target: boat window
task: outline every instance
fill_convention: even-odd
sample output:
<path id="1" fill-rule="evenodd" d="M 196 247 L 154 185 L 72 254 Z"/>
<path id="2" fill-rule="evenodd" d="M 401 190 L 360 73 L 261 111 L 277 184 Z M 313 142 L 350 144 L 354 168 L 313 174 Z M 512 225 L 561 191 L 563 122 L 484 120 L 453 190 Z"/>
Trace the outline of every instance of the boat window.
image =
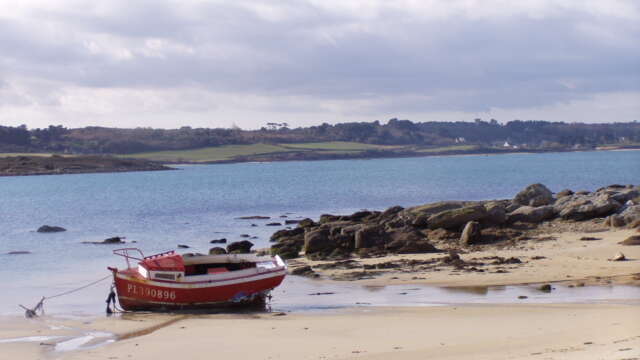
<path id="1" fill-rule="evenodd" d="M 187 265 L 185 268 L 185 276 L 199 275 L 242 270 L 256 267 L 256 263 L 252 262 L 243 262 L 239 263 L 217 263 L 203 264 Z M 208 269 L 216 269 L 211 271 Z"/>
<path id="2" fill-rule="evenodd" d="M 161 279 L 174 280 L 176 279 L 176 275 L 174 274 L 160 273 L 156 273 L 155 276 L 155 278 Z"/>

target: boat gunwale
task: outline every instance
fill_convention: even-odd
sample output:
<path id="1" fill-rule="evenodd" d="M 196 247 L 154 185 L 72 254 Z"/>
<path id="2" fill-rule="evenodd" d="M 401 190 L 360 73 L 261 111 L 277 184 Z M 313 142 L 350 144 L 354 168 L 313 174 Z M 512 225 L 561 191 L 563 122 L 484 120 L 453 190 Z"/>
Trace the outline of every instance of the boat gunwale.
<path id="1" fill-rule="evenodd" d="M 185 285 L 186 288 L 190 285 L 218 283 L 238 280 L 278 273 L 282 273 L 282 275 L 286 275 L 286 267 L 278 267 L 278 268 L 262 272 L 256 272 L 251 274 L 229 278 L 194 281 L 177 281 L 153 279 L 148 279 L 141 276 L 136 269 L 132 268 L 115 271 L 114 276 L 123 280 L 139 282 L 144 282 L 145 284 L 152 285 L 156 283 L 178 285 Z M 208 275 L 197 275 L 200 276 L 207 276 L 218 277 L 222 274 L 210 274 Z M 161 287 L 164 285 L 154 285 L 157 286 Z M 269 276 L 270 277 L 274 277 L 279 275 Z M 128 275 L 127 272 L 133 273 Z M 242 269 L 237 271 L 243 271 Z M 218 286 L 224 286 L 223 284 Z M 183 277 L 184 279 L 188 277 Z M 227 274 L 229 273 L 222 273 Z"/>

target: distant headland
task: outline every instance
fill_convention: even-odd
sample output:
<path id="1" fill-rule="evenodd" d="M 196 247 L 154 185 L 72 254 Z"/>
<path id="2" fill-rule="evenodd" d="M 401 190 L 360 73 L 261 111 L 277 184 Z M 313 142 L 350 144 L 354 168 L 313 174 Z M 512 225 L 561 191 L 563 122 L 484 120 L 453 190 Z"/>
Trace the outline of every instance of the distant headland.
<path id="1" fill-rule="evenodd" d="M 138 159 L 123 159 L 110 156 L 61 156 L 57 155 L 47 156 L 28 156 L 15 154 L 17 156 L 0 156 L 0 176 L 44 175 L 117 172 L 144 171 L 171 170 L 172 168 L 151 161 Z"/>
<path id="2" fill-rule="evenodd" d="M 270 123 L 258 130 L 193 128 L 185 127 L 174 129 L 85 127 L 72 129 L 56 126 L 40 129 L 29 129 L 25 126 L 13 127 L 0 126 L 0 153 L 9 154 L 110 155 L 121 158 L 135 158 L 167 163 L 222 163 L 264 161 L 313 160 L 404 157 L 470 154 L 494 154 L 528 152 L 553 152 L 628 149 L 640 149 L 640 122 L 594 124 L 515 120 L 502 124 L 493 119 L 486 121 L 477 118 L 472 122 L 413 122 L 409 120 L 390 119 L 387 123 L 371 122 L 324 124 L 317 126 L 292 128 L 286 123 Z"/>

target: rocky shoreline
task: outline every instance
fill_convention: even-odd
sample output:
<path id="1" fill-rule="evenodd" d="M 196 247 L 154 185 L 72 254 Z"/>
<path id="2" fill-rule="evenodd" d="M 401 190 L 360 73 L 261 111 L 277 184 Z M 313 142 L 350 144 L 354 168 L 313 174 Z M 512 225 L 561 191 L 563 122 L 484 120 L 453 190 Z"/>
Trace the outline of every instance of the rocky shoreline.
<path id="1" fill-rule="evenodd" d="M 484 201 L 445 201 L 407 208 L 395 206 L 383 211 L 360 211 L 350 215 L 322 215 L 319 220 L 305 219 L 299 222 L 297 228 L 281 230 L 273 234 L 271 252 L 289 260 L 293 274 L 317 277 L 324 275 L 335 280 L 355 280 L 372 279 L 388 273 L 430 273 L 444 270 L 465 273 L 506 273 L 516 267 L 533 264 L 546 258 L 542 255 L 518 253 L 517 257 L 496 255 L 497 251 L 527 250 L 545 242 L 555 242 L 553 246 L 562 247 L 558 240 L 558 233 L 582 233 L 573 243 L 574 247 L 583 247 L 602 238 L 602 233 L 619 229 L 640 229 L 640 185 L 610 185 L 593 192 L 564 190 L 554 194 L 543 184 L 534 184 L 525 188 L 512 199 Z M 637 244 L 636 235 L 632 235 L 620 246 Z M 607 260 L 614 260 L 618 254 L 607 254 Z"/>
<path id="2" fill-rule="evenodd" d="M 92 173 L 126 172 L 137 171 L 146 171 L 175 170 L 172 168 L 152 161 L 137 159 L 126 159 L 109 156 L 97 156 L 93 155 L 87 156 L 67 156 L 53 155 L 51 156 L 26 156 L 0 157 L 0 176 L 50 175 Z"/>

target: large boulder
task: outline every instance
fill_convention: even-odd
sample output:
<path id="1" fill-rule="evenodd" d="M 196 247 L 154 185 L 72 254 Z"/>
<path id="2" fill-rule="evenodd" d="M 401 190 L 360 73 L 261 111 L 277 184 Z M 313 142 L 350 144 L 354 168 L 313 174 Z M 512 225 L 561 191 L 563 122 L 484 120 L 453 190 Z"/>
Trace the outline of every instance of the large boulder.
<path id="1" fill-rule="evenodd" d="M 41 233 L 45 233 L 62 232 L 66 231 L 66 229 L 62 227 L 56 226 L 43 225 L 37 229 L 37 232 Z"/>
<path id="2" fill-rule="evenodd" d="M 381 226 L 373 225 L 364 226 L 355 232 L 355 241 L 354 245 L 355 249 L 369 248 L 374 247 L 383 246 L 387 243 L 389 239 L 388 235 L 385 231 Z"/>
<path id="3" fill-rule="evenodd" d="M 329 253 L 335 249 L 335 243 L 331 241 L 330 234 L 330 229 L 326 227 L 322 227 L 317 229 L 311 230 L 306 232 L 304 236 L 304 251 L 307 256 L 311 254 L 320 253 Z"/>
<path id="4" fill-rule="evenodd" d="M 522 206 L 507 215 L 507 222 L 510 223 L 520 222 L 533 223 L 539 223 L 543 221 L 551 219 L 555 216 L 555 212 L 554 207 L 550 205 L 535 207 L 529 206 Z"/>
<path id="5" fill-rule="evenodd" d="M 392 251 L 397 251 L 405 246 L 409 243 L 414 243 L 426 240 L 425 236 L 415 229 L 411 227 L 402 227 L 404 228 L 396 229 L 388 233 L 387 232 L 388 240 L 385 246 L 386 249 Z"/>
<path id="6" fill-rule="evenodd" d="M 553 194 L 547 187 L 542 184 L 537 183 L 528 186 L 523 190 L 518 193 L 513 200 L 514 203 L 520 205 L 536 207 L 551 204 L 553 201 Z"/>
<path id="7" fill-rule="evenodd" d="M 562 190 L 556 194 L 556 198 L 559 199 L 564 197 L 573 195 L 575 193 L 571 190 L 569 189 L 566 189 Z"/>
<path id="8" fill-rule="evenodd" d="M 639 191 L 635 189 L 625 189 L 618 192 L 611 194 L 611 198 L 616 201 L 622 204 L 624 204 L 636 198 L 640 197 L 640 191 Z"/>
<path id="9" fill-rule="evenodd" d="M 602 193 L 600 194 L 578 195 L 563 198 L 562 200 L 568 199 L 555 206 L 555 210 L 559 213 L 559 216 L 566 220 L 574 220 L 581 221 L 599 217 L 604 217 L 614 213 L 622 207 L 622 204 L 612 199 L 610 195 Z"/>
<path id="10" fill-rule="evenodd" d="M 290 230 L 289 229 L 285 229 L 277 231 L 270 237 L 270 241 L 280 241 L 287 238 L 298 237 L 298 238 L 303 239 L 305 231 L 305 229 L 303 228 L 298 227 Z"/>
<path id="11" fill-rule="evenodd" d="M 361 221 L 366 218 L 377 215 L 376 214 L 376 213 L 369 211 L 363 210 L 365 211 L 362 211 L 356 212 L 351 215 L 341 217 L 342 220 L 353 221 Z"/>
<path id="12" fill-rule="evenodd" d="M 298 222 L 298 227 L 301 228 L 309 228 L 315 226 L 316 224 L 313 220 L 309 218 L 304 218 L 306 219 L 303 219 Z"/>
<path id="13" fill-rule="evenodd" d="M 247 240 L 243 240 L 241 241 L 233 242 L 228 245 L 227 248 L 227 252 L 231 254 L 232 253 L 250 253 L 252 248 L 254 244 L 251 242 Z"/>
<path id="14" fill-rule="evenodd" d="M 462 227 L 468 222 L 481 220 L 487 216 L 487 212 L 484 206 L 480 204 L 474 204 L 476 205 L 467 206 L 460 208 L 440 212 L 429 217 L 427 221 L 428 227 L 431 229 L 443 228 L 448 229 L 456 229 Z"/>
<path id="15" fill-rule="evenodd" d="M 442 201 L 409 208 L 402 211 L 403 215 L 410 219 L 413 226 L 420 227 L 426 227 L 430 216 L 444 211 L 462 208 L 462 207 L 473 203 L 458 201 Z"/>
<path id="16" fill-rule="evenodd" d="M 287 229 L 280 230 L 276 232 L 271 236 L 270 241 L 277 242 L 271 246 L 271 255 L 278 255 L 285 259 L 297 258 L 304 245 L 305 229 L 301 227 L 289 230 Z"/>
<path id="17" fill-rule="evenodd" d="M 409 254 L 428 253 L 433 253 L 442 251 L 438 249 L 426 240 L 420 240 L 418 241 L 409 241 L 405 242 L 403 246 L 395 251 L 399 254 Z"/>
<path id="18" fill-rule="evenodd" d="M 640 221 L 640 205 L 631 205 L 633 206 L 628 206 L 621 212 L 617 215 L 621 218 L 625 225 L 631 225 Z"/>
<path id="19" fill-rule="evenodd" d="M 272 245 L 270 249 L 271 255 L 278 255 L 284 259 L 291 259 L 299 257 L 299 254 L 303 247 L 303 244 L 298 243 L 294 242 L 279 242 Z"/>
<path id="20" fill-rule="evenodd" d="M 506 221 L 506 211 L 505 206 L 503 203 L 496 201 L 492 201 L 484 204 L 487 215 L 483 222 L 493 225 L 503 225 Z"/>
<path id="21" fill-rule="evenodd" d="M 406 212 L 413 215 L 427 215 L 429 216 L 443 211 L 460 208 L 471 204 L 470 202 L 456 201 L 442 201 L 418 206 L 405 209 Z"/>
<path id="22" fill-rule="evenodd" d="M 481 231 L 479 222 L 475 221 L 469 221 L 465 226 L 461 235 L 460 240 L 461 245 L 471 245 L 479 242 L 481 235 Z"/>
<path id="23" fill-rule="evenodd" d="M 323 214 L 320 216 L 319 223 L 322 224 L 326 224 L 324 223 L 339 221 L 341 217 L 337 215 L 327 214 Z"/>
<path id="24" fill-rule="evenodd" d="M 615 228 L 616 227 L 622 227 L 626 225 L 626 223 L 624 219 L 621 215 L 617 214 L 615 214 L 608 216 L 605 220 L 605 225 L 607 225 Z"/>
<path id="25" fill-rule="evenodd" d="M 383 212 L 382 212 L 380 216 L 382 219 L 386 219 L 394 217 L 399 213 L 404 210 L 404 208 L 400 206 L 394 206 L 387 209 Z"/>

